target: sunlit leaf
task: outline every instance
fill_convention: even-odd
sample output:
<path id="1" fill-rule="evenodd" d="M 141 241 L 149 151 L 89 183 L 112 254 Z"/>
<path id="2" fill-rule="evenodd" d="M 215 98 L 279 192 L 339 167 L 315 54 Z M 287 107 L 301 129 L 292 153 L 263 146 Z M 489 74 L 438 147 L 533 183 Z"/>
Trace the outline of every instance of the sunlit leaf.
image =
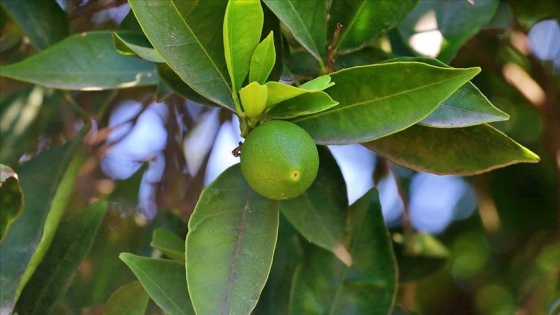
<path id="1" fill-rule="evenodd" d="M 346 212 L 348 204 L 345 181 L 339 168 L 332 155 L 326 147 L 319 147 L 320 164 L 317 178 L 309 189 L 301 196 L 280 202 L 280 209 L 293 226 L 300 232 L 305 239 L 331 252 L 347 265 L 351 265 L 352 258 L 345 244 L 345 232 Z"/>
<path id="2" fill-rule="evenodd" d="M 100 202 L 82 210 L 71 218 L 61 222 L 55 234 L 51 245 L 23 291 L 15 307 L 20 314 L 52 314 L 58 303 L 62 298 L 73 276 L 89 251 L 97 234 L 99 228 L 107 210 L 107 202 Z"/>
<path id="3" fill-rule="evenodd" d="M 161 228 L 154 230 L 152 240 L 150 244 L 153 247 L 159 250 L 168 257 L 174 260 L 184 262 L 185 256 L 185 251 L 184 240 L 174 233 L 169 230 Z"/>
<path id="4" fill-rule="evenodd" d="M 111 32 L 107 31 L 99 31 L 74 35 L 65 39 L 37 54 L 17 63 L 0 67 L 0 75 L 14 79 L 58 89 L 77 90 L 93 90 L 114 89 L 157 84 L 158 80 L 156 69 L 153 63 L 134 57 L 121 55 L 117 52 L 113 43 Z"/>
<path id="5" fill-rule="evenodd" d="M 445 129 L 425 127 L 416 125 L 387 137 L 363 144 L 366 147 L 394 162 L 414 170 L 443 175 L 447 174 L 462 175 L 471 175 L 486 172 L 501 167 L 517 163 L 534 163 L 539 161 L 539 157 L 532 152 L 489 125 L 484 124 L 470 127 Z"/>
<path id="6" fill-rule="evenodd" d="M 391 0 L 363 0 L 355 1 L 333 0 L 329 11 L 330 17 L 328 27 L 328 34 L 329 40 L 333 35 L 338 22 L 342 25 L 335 48 L 340 54 L 348 53 L 362 48 L 368 45 L 392 28 L 410 12 L 417 4 L 419 0 L 401 0 L 397 1 Z"/>
<path id="7" fill-rule="evenodd" d="M 224 0 L 204 1 L 164 0 L 155 1 L 133 0 L 129 3 L 146 35 L 152 44 L 161 54 L 170 67 L 196 92 L 214 102 L 229 109 L 234 110 L 231 87 L 229 83 L 228 72 L 224 56 L 224 49 L 222 35 L 222 22 L 226 6 L 228 2 Z"/>
<path id="8" fill-rule="evenodd" d="M 0 309 L 9 311 L 13 309 L 15 302 L 26 284 L 41 261 L 50 245 L 72 191 L 73 186 L 82 158 L 81 154 L 77 152 L 81 144 L 80 138 L 65 145 L 48 151 L 32 159 L 16 169 L 24 195 L 34 196 L 25 200 L 24 211 L 20 218 L 11 226 L 10 231 L 0 246 L 0 260 L 1 264 L 0 273 Z"/>
<path id="9" fill-rule="evenodd" d="M 146 291 L 158 306 L 165 312 L 169 314 L 185 315 L 194 314 L 193 308 L 188 293 L 185 278 L 185 267 L 182 263 L 170 260 L 158 259 L 137 256 L 129 253 L 123 253 L 118 256 L 129 267 L 139 280 Z"/>
<path id="10" fill-rule="evenodd" d="M 223 31 L 224 49 L 226 62 L 234 91 L 239 91 L 245 79 L 249 72 L 252 55 L 260 40 L 264 15 L 261 7 L 260 0 L 233 0 L 228 2 L 224 19 Z"/>
<path id="11" fill-rule="evenodd" d="M 307 82 L 300 87 L 296 87 L 278 82 L 272 81 L 267 82 L 266 85 L 268 89 L 267 108 L 271 108 L 275 105 L 295 97 L 299 96 L 303 94 L 314 92 L 319 92 L 328 88 L 334 85 L 334 82 L 330 82 L 331 80 L 330 76 L 321 76 Z"/>
<path id="12" fill-rule="evenodd" d="M 264 198 L 249 188 L 242 174 L 238 163 L 225 171 L 203 191 L 194 212 L 189 221 L 189 230 L 186 241 L 187 282 L 194 308 L 200 314 L 249 314 L 256 304 L 270 271 L 278 230 L 278 202 Z"/>
<path id="13" fill-rule="evenodd" d="M 144 314 L 147 308 L 149 300 L 149 296 L 138 280 L 118 288 L 111 296 L 105 306 L 103 315 L 131 315 Z"/>
<path id="14" fill-rule="evenodd" d="M 3 209 L 0 213 L 0 243 L 2 242 L 10 227 L 21 215 L 23 210 L 24 196 L 16 173 L 10 168 L 0 163 L 0 209 Z"/>
<path id="15" fill-rule="evenodd" d="M 339 104 L 338 102 L 333 100 L 328 94 L 322 91 L 318 91 L 313 93 L 305 93 L 277 104 L 268 111 L 266 113 L 265 117 L 276 119 L 288 119 L 300 116 L 318 113 L 334 107 Z"/>
<path id="16" fill-rule="evenodd" d="M 323 0 L 309 0 L 305 1 L 287 0 L 283 1 L 271 0 L 263 0 L 268 7 L 292 33 L 297 40 L 318 60 L 322 68 L 325 62 L 326 52 L 327 12 L 327 3 Z"/>
<path id="17" fill-rule="evenodd" d="M 312 115 L 295 118 L 293 121 L 307 131 L 318 144 L 345 144 L 365 142 L 400 131 L 424 119 L 439 106 L 438 105 L 478 73 L 480 69 L 476 68 L 460 69 L 436 67 L 422 63 L 414 62 L 395 62 L 350 68 L 331 74 L 332 79 L 336 84 L 328 89 L 328 94 L 341 104 L 328 110 Z"/>
<path id="18" fill-rule="evenodd" d="M 40 49 L 44 49 L 49 46 L 65 38 L 69 32 L 69 25 L 67 15 L 57 3 L 55 0 L 47 0 L 39 2 L 29 1 L 24 1 L 2 0 L 0 3 L 5 7 L 12 17 L 25 31 L 29 37 L 32 43 Z"/>
<path id="19" fill-rule="evenodd" d="M 165 62 L 163 58 L 159 52 L 153 48 L 148 40 L 144 34 L 136 32 L 126 31 L 113 32 L 113 37 L 115 44 L 116 48 L 121 54 L 126 55 L 130 55 L 137 56 L 141 58 L 152 62 L 161 63 Z"/>
<path id="20" fill-rule="evenodd" d="M 401 22 L 397 28 L 404 41 L 420 54 L 436 57 L 440 60 L 447 63 L 454 57 L 462 45 L 493 17 L 499 4 L 499 0 L 477 0 L 470 3 L 467 1 L 444 1 L 422 0 L 410 14 Z M 429 41 L 437 43 L 440 40 L 439 51 L 432 55 L 427 53 L 426 49 L 433 49 L 433 47 L 422 48 L 420 45 Z"/>
<path id="21" fill-rule="evenodd" d="M 260 84 L 265 84 L 268 78 L 274 67 L 276 60 L 276 55 L 274 41 L 274 35 L 272 31 L 255 49 L 251 58 L 249 76 L 249 83 L 256 81 Z"/>
<path id="22" fill-rule="evenodd" d="M 397 286 L 397 275 L 396 264 L 391 242 L 384 223 L 377 191 L 371 190 L 350 207 L 348 214 L 347 228 L 348 232 L 347 243 L 353 259 L 352 265 L 348 267 L 341 262 L 331 253 L 314 246 L 307 247 L 302 261 L 296 270 L 293 281 L 290 303 L 290 314 L 386 314 L 391 310 Z"/>

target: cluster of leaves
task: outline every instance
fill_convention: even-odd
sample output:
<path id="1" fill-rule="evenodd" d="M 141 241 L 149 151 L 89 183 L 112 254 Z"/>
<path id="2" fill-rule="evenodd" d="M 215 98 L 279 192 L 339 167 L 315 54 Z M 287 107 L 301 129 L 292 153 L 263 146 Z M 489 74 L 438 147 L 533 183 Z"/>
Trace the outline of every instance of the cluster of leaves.
<path id="1" fill-rule="evenodd" d="M 472 175 L 515 163 L 539 161 L 537 156 L 487 123 L 508 119 L 507 115 L 492 105 L 470 80 L 479 72 L 478 68 L 456 69 L 447 65 L 465 41 L 492 17 L 498 1 L 454 2 L 454 7 L 470 23 L 449 24 L 439 59 L 407 57 L 382 50 L 376 41 L 393 29 L 404 39 L 412 35 L 415 23 L 427 9 L 446 10 L 446 4 L 413 0 L 393 1 L 272 1 L 189 1 L 169 0 L 151 1 L 129 0 L 132 11 L 116 32 L 98 31 L 59 37 L 30 37 L 39 49 L 47 48 L 22 61 L 1 68 L 2 76 L 60 90 L 105 90 L 158 85 L 158 99 L 164 100 L 170 91 L 198 103 L 222 108 L 239 116 L 242 136 L 263 120 L 284 119 L 300 125 L 319 144 L 320 168 L 316 181 L 303 196 L 281 202 L 269 200 L 255 193 L 246 183 L 237 164 L 228 169 L 203 191 L 188 224 L 187 241 L 166 230 L 155 230 L 151 245 L 170 259 L 146 258 L 123 252 L 120 257 L 139 279 L 116 291 L 106 305 L 106 314 L 142 313 L 151 299 L 169 314 L 216 313 L 249 314 L 254 310 L 265 313 L 389 313 L 394 307 L 398 281 L 411 281 L 420 275 L 397 274 L 409 261 L 400 258 L 418 253 L 440 259 L 447 254 L 432 237 L 423 234 L 394 245 L 383 222 L 378 194 L 373 189 L 349 206 L 344 180 L 335 159 L 324 145 L 360 144 L 393 162 L 415 170 L 441 174 Z M 12 226 L 2 244 L 1 309 L 22 313 L 38 313 L 55 308 L 71 276 L 91 246 L 108 206 L 102 201 L 66 220 L 61 220 L 79 169 L 85 160 L 81 134 L 73 140 L 30 161 L 16 169 L 27 197 L 24 211 L 2 212 L 2 235 Z M 26 12 L 25 4 L 2 2 L 10 13 Z M 415 245 L 429 243 L 429 250 Z"/>

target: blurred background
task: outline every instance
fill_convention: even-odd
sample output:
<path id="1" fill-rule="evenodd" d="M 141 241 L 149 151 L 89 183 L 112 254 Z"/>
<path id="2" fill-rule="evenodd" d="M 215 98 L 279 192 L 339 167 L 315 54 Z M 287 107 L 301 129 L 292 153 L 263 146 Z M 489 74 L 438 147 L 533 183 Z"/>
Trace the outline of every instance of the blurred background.
<path id="1" fill-rule="evenodd" d="M 435 235 L 448 254 L 418 262 L 411 269 L 426 264 L 438 267 L 436 272 L 417 281 L 403 282 L 398 298 L 403 308 L 422 314 L 546 314 L 554 303 L 560 304 L 560 93 L 560 28 L 558 20 L 559 1 L 537 1 L 501 1 L 493 19 L 466 43 L 450 64 L 455 67 L 481 66 L 482 72 L 472 81 L 493 104 L 510 115 L 510 119 L 493 125 L 541 157 L 539 164 L 518 164 L 472 177 L 440 176 L 415 172 L 390 163 L 359 145 L 329 147 L 346 177 L 350 204 L 373 186 L 379 188 L 385 221 L 397 237 L 405 224 L 417 231 Z M 1 162 L 13 167 L 48 149 L 75 137 L 86 121 L 93 127 L 87 144 L 92 156 L 81 171 L 71 209 L 79 209 L 101 195 L 111 201 L 111 209 L 91 253 L 74 280 L 67 299 L 69 309 L 91 304 L 91 314 L 117 288 L 134 277 L 116 256 L 123 251 L 148 252 L 152 229 L 163 226 L 185 236 L 186 223 L 202 189 L 229 166 L 239 161 L 230 153 L 241 141 L 237 119 L 215 107 L 203 106 L 153 87 L 108 91 L 59 91 L 1 78 L 0 111 Z M 57 0 L 69 16 L 71 33 L 116 28 L 130 12 L 126 1 Z M 0 64 L 12 64 L 36 52 L 20 27 L 11 20 L 9 11 L 1 7 Z M 396 28 L 379 42 L 387 44 L 392 36 L 400 36 L 416 55 L 436 57 L 445 41 L 433 16 L 422 19 L 423 27 L 414 34 L 405 34 Z"/>

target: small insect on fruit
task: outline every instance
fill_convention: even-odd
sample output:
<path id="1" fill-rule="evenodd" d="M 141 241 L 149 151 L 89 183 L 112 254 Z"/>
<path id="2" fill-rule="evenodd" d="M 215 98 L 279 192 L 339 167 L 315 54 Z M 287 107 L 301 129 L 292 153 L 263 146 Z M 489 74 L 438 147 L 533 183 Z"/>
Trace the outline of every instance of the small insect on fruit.
<path id="1" fill-rule="evenodd" d="M 249 185 L 258 193 L 270 199 L 281 200 L 293 198 L 302 194 L 311 186 L 317 175 L 319 163 L 319 158 L 317 148 L 311 136 L 300 127 L 287 121 L 275 120 L 263 123 L 250 132 L 242 146 L 241 159 L 241 170 Z"/>

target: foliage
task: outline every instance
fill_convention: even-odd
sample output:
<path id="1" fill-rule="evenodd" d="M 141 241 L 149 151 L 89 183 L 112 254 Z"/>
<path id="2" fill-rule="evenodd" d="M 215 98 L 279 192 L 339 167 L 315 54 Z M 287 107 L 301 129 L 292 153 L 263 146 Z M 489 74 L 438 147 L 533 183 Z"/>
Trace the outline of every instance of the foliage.
<path id="1" fill-rule="evenodd" d="M 103 314 L 377 314 L 448 313 L 468 295 L 469 309 L 452 313 L 539 312 L 559 306 L 553 299 L 558 283 L 537 289 L 538 282 L 558 275 L 559 252 L 553 241 L 558 234 L 554 211 L 560 165 L 554 161 L 560 151 L 555 136 L 558 74 L 553 62 L 537 60 L 516 43 L 534 23 L 558 10 L 543 0 L 530 11 L 516 1 L 481 0 L 447 1 L 412 0 L 344 1 L 284 0 L 147 1 L 139 0 L 80 3 L 74 0 L 35 3 L 2 0 L 1 114 L 0 190 L 1 194 L 0 313 L 29 314 L 81 313 L 86 308 Z M 203 185 L 219 124 L 225 126 L 233 120 L 240 123 L 237 132 L 245 139 L 259 124 L 279 119 L 299 125 L 317 144 L 320 162 L 316 180 L 302 195 L 286 200 L 271 200 L 256 193 L 247 182 L 238 163 L 229 167 L 207 185 Z M 414 229 L 408 207 L 414 173 L 468 176 L 478 195 L 480 212 L 437 237 Z M 376 187 L 350 203 L 345 179 L 331 145 L 358 145 L 379 156 L 371 177 L 378 188 L 383 180 L 395 179 L 405 211 L 398 225 L 388 223 L 382 212 L 382 198 Z M 544 100 L 535 100 L 509 78 L 506 69 L 519 69 L 543 87 Z M 429 57 L 415 46 L 417 36 L 433 31 L 420 22 L 428 20 L 439 34 L 439 49 Z M 128 12 L 121 22 L 99 22 L 104 13 Z M 512 39 L 505 42 L 485 28 L 498 29 Z M 525 273 L 514 286 L 507 278 L 521 269 Z M 134 148 L 132 153 L 114 153 L 128 141 Z M 527 223 L 526 209 L 542 211 Z M 487 299 L 496 295 L 505 299 L 502 306 Z M 165 123 L 165 127 L 148 124 L 149 117 Z M 233 151 L 234 155 L 244 154 L 241 142 Z M 510 259 L 511 264 L 497 267 L 496 262 Z M 534 108 L 544 113 L 541 121 Z M 445 301 L 435 304 L 447 292 Z"/>

